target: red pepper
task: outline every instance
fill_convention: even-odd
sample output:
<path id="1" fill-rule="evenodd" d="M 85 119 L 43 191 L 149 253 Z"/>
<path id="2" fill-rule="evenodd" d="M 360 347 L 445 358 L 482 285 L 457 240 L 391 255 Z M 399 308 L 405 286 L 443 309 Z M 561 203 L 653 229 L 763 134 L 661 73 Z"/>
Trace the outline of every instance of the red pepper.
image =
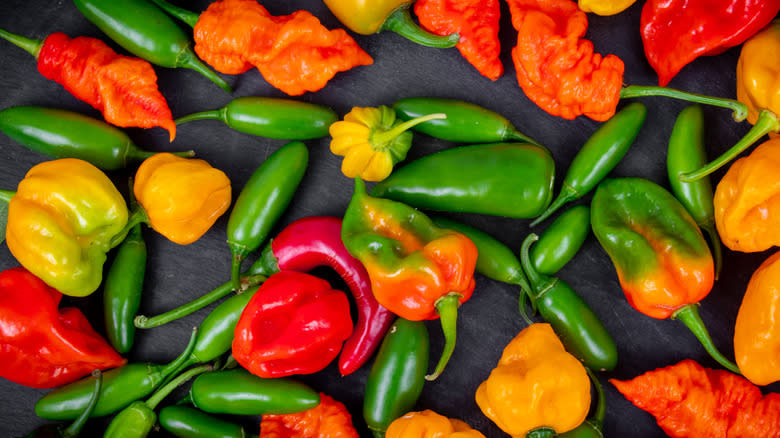
<path id="1" fill-rule="evenodd" d="M 298 374 L 309 374 L 322 370 L 338 355 L 343 343 L 352 333 L 352 324 L 348 300 L 344 294 L 331 288 L 328 282 L 305 273 L 285 271 L 273 275 L 263 283 L 244 309 L 236 327 L 232 350 L 233 357 L 245 368 L 259 377 L 274 378 Z"/>
<path id="2" fill-rule="evenodd" d="M 686 65 L 700 56 L 719 54 L 731 47 L 738 46 L 771 22 L 780 10 L 780 1 L 776 0 L 648 0 L 643 7 L 640 26 L 646 57 L 659 77 L 659 85 L 664 86 Z"/>
<path id="3" fill-rule="evenodd" d="M 95 369 L 106 369 L 121 366 L 126 362 L 102 337 L 95 332 L 81 311 L 75 308 L 57 309 L 63 295 L 23 268 L 6 269 L 0 275 L 0 376 L 21 385 L 38 388 L 51 388 L 70 383 L 90 374 Z"/>

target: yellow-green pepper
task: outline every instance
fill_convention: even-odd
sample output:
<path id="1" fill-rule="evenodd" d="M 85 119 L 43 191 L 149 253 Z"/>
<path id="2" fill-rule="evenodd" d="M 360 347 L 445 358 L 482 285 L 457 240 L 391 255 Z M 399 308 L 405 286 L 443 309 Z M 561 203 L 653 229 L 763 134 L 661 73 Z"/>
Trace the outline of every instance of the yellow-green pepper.
<path id="1" fill-rule="evenodd" d="M 62 159 L 40 163 L 33 167 L 21 182 L 8 207 L 7 242 L 10 251 L 23 266 L 52 287 L 67 295 L 76 296 L 86 296 L 95 291 L 101 283 L 103 265 L 113 237 L 122 231 L 128 220 L 128 211 L 124 199 L 106 175 L 92 164 L 78 159 Z"/>

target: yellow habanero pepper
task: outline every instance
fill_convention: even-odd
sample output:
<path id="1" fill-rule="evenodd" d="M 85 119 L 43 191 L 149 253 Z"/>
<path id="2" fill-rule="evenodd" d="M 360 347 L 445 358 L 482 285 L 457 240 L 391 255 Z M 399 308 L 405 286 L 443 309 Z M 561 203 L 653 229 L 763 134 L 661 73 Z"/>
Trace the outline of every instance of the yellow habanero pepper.
<path id="1" fill-rule="evenodd" d="M 230 181 L 226 175 L 203 160 L 183 158 L 167 153 L 159 153 L 145 160 L 137 171 L 133 188 L 136 199 L 144 209 L 151 227 L 170 240 L 181 245 L 189 244 L 200 238 L 229 207 L 231 200 L 231 188 Z"/>
<path id="2" fill-rule="evenodd" d="M 737 316 L 734 337 L 735 358 L 742 374 L 753 383 L 757 385 L 766 385 L 780 380 L 780 251 L 763 262 L 753 275 L 748 285 Z"/>
<path id="3" fill-rule="evenodd" d="M 582 363 L 567 351 L 548 323 L 539 323 L 531 325 L 522 331 L 507 345 L 497 366 L 478 388 L 475 395 L 476 401 L 483 413 L 505 432 L 515 438 L 520 438 L 537 429 L 552 429 L 559 434 L 572 430 L 584 421 L 589 410 L 591 401 L 589 376 Z"/>
<path id="4" fill-rule="evenodd" d="M 85 161 L 77 159 L 62 159 L 40 163 L 32 168 L 18 186 L 16 194 L 11 198 L 8 208 L 8 219 L 6 237 L 9 250 L 23 266 L 50 286 L 67 295 L 76 296 L 86 296 L 95 291 L 101 283 L 103 265 L 113 237 L 122 231 L 128 220 L 128 211 L 124 199 L 106 175 L 96 167 Z"/>
<path id="5" fill-rule="evenodd" d="M 774 138 L 758 146 L 749 156 L 741 158 L 734 162 L 718 184 L 714 197 L 715 219 L 716 226 L 723 242 L 731 250 L 745 252 L 758 252 L 780 244 L 780 171 L 780 138 Z"/>
<path id="6" fill-rule="evenodd" d="M 483 434 L 478 431 L 473 429 L 466 423 L 457 419 L 450 419 L 439 414 L 431 410 L 425 410 L 420 412 L 411 412 L 393 421 L 389 426 L 385 434 L 385 438 L 486 438 Z"/>
<path id="7" fill-rule="evenodd" d="M 598 15 L 605 16 L 615 15 L 623 11 L 635 3 L 636 0 L 579 0 L 578 5 L 581 10 L 585 12 L 592 12 Z"/>
<path id="8" fill-rule="evenodd" d="M 775 20 L 766 28 L 752 37 L 743 45 L 737 65 L 737 99 L 749 107 L 748 121 L 753 124 L 757 123 L 759 116 L 759 109 L 770 110 L 774 115 L 780 114 L 780 64 L 778 60 L 780 56 L 780 20 Z M 777 132 L 770 132 L 770 136 L 776 136 Z"/>
<path id="9" fill-rule="evenodd" d="M 369 107 L 355 107 L 345 116 L 343 121 L 337 121 L 330 126 L 331 143 L 330 148 L 334 154 L 345 157 L 342 164 L 342 173 L 351 178 L 358 176 L 367 181 L 380 181 L 389 176 L 395 164 L 405 159 L 412 142 L 412 133 L 407 130 L 418 124 L 429 120 L 446 118 L 446 115 L 438 113 L 426 115 L 403 122 L 397 119 L 393 109 L 383 105 L 377 108 Z"/>

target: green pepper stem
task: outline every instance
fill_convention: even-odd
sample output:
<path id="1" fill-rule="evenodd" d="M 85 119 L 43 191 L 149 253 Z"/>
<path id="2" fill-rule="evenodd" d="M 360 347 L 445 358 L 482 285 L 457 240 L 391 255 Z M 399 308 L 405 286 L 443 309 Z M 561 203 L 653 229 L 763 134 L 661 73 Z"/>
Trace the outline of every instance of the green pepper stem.
<path id="1" fill-rule="evenodd" d="M 163 0 L 152 0 L 153 4 L 154 3 L 170 15 L 176 18 L 194 28 L 199 18 L 199 14 L 173 5 Z"/>
<path id="2" fill-rule="evenodd" d="M 620 98 L 628 98 L 652 96 L 660 96 L 709 105 L 730 109 L 733 111 L 733 117 L 735 121 L 742 121 L 746 119 L 748 114 L 748 109 L 745 104 L 734 99 L 720 98 L 664 87 L 654 86 L 644 86 L 630 85 L 622 88 L 620 92 Z"/>
<path id="3" fill-rule="evenodd" d="M 447 364 L 454 351 L 456 342 L 457 326 L 457 317 L 460 294 L 454 293 L 450 293 L 441 297 L 436 301 L 435 306 L 440 319 L 445 339 L 445 345 L 441 357 L 434 370 L 434 373 L 425 376 L 426 381 L 432 381 L 436 379 L 440 376 Z"/>
<path id="4" fill-rule="evenodd" d="M 400 7 L 390 14 L 380 28 L 380 31 L 385 30 L 393 31 L 414 42 L 425 46 L 437 48 L 447 48 L 455 46 L 459 41 L 459 35 L 455 33 L 449 35 L 443 36 L 436 35 L 428 32 L 419 27 L 413 20 L 409 11 L 409 3 Z"/>
<path id="5" fill-rule="evenodd" d="M 419 124 L 430 120 L 439 119 L 446 119 L 446 114 L 440 113 L 434 113 L 408 120 L 395 126 L 391 129 L 383 132 L 382 131 L 371 134 L 370 141 L 373 145 L 383 146 L 389 143 L 405 131 Z"/>
<path id="6" fill-rule="evenodd" d="M 220 120 L 224 121 L 224 116 L 225 112 L 223 107 L 222 109 L 204 111 L 191 114 L 175 119 L 174 121 L 177 125 L 193 121 L 202 120 Z"/>
<path id="7" fill-rule="evenodd" d="M 601 430 L 604 423 L 606 412 L 606 401 L 602 386 L 598 379 L 593 372 L 593 371 L 586 367 L 586 370 L 595 388 L 597 396 L 597 404 L 593 416 L 589 420 L 597 429 Z"/>
<path id="8" fill-rule="evenodd" d="M 240 287 L 240 272 L 241 264 L 244 258 L 241 254 L 234 254 L 231 261 L 231 290 L 238 291 Z"/>
<path id="9" fill-rule="evenodd" d="M 185 349 L 178 357 L 168 364 L 161 369 L 160 373 L 164 380 L 173 372 L 179 369 L 183 363 L 187 362 L 190 358 L 190 356 L 194 350 L 197 342 L 197 335 L 198 331 L 197 328 L 193 328 L 191 336 L 189 341 Z"/>
<path id="10" fill-rule="evenodd" d="M 565 204 L 578 198 L 579 194 L 568 186 L 564 184 L 558 196 L 542 214 L 533 221 L 531 222 L 530 227 L 534 227 L 545 220 Z"/>
<path id="11" fill-rule="evenodd" d="M 213 370 L 213 364 L 208 364 L 187 370 L 156 391 L 145 403 L 153 411 L 161 401 L 168 396 L 171 392 L 184 383 L 196 376 Z"/>
<path id="12" fill-rule="evenodd" d="M 528 136 L 520 132 L 515 129 L 510 129 L 512 130 L 508 130 L 505 136 L 505 139 L 528 143 L 533 144 L 537 146 L 544 147 L 540 143 Z"/>
<path id="13" fill-rule="evenodd" d="M 16 193 L 15 191 L 12 191 L 0 189 L 0 201 L 7 203 L 9 203 L 11 199 Z"/>
<path id="14" fill-rule="evenodd" d="M 711 357 L 727 369 L 737 374 L 741 374 L 737 365 L 730 361 L 717 350 L 698 312 L 698 304 L 688 304 L 675 312 L 672 316 L 673 319 L 677 319 L 684 323 L 699 340 Z"/>
<path id="15" fill-rule="evenodd" d="M 149 220 L 146 212 L 140 204 L 135 203 L 134 208 L 126 224 L 120 232 L 113 236 L 110 242 L 110 248 L 114 248 L 123 242 L 130 230 L 138 224 L 141 223 L 149 224 Z M 133 188 L 131 184 L 130 189 L 132 193 Z"/>
<path id="16" fill-rule="evenodd" d="M 23 49 L 29 53 L 37 59 L 44 41 L 25 37 L 0 29 L 0 37 Z"/>
<path id="17" fill-rule="evenodd" d="M 553 428 L 547 427 L 539 427 L 526 433 L 525 438 L 553 438 L 558 436 L 557 432 Z"/>
<path id="18" fill-rule="evenodd" d="M 177 61 L 176 66 L 181 67 L 188 68 L 196 71 L 210 80 L 228 93 L 232 93 L 231 87 L 218 75 L 212 70 L 207 67 L 199 60 L 191 49 L 189 49 L 181 55 Z"/>
<path id="19" fill-rule="evenodd" d="M 102 373 L 99 369 L 95 369 L 91 374 L 95 378 L 95 382 L 92 394 L 85 409 L 76 419 L 72 424 L 61 432 L 62 438 L 74 438 L 78 437 L 81 431 L 92 414 L 97 405 L 102 385 L 103 378 Z"/>
<path id="20" fill-rule="evenodd" d="M 771 132 L 780 132 L 780 122 L 777 117 L 773 112 L 766 110 L 762 110 L 755 125 L 749 130 L 747 134 L 728 150 L 717 158 L 704 166 L 694 171 L 683 173 L 679 175 L 679 180 L 683 182 L 692 182 L 697 180 L 712 173 L 733 159 L 742 152 L 748 148 L 765 135 Z"/>
<path id="21" fill-rule="evenodd" d="M 519 302 L 519 311 L 524 321 L 529 325 L 533 324 L 533 322 L 530 318 L 527 313 L 526 304 L 528 297 L 527 293 L 521 291 Z M 535 306 L 535 302 L 532 300 L 532 308 Z M 534 316 L 536 313 L 536 309 L 532 309 L 534 310 Z"/>
<path id="22" fill-rule="evenodd" d="M 722 253 L 721 242 L 718 234 L 713 224 L 700 226 L 702 229 L 707 232 L 710 238 L 714 262 L 715 264 L 715 280 L 718 280 L 721 271 L 722 265 Z"/>

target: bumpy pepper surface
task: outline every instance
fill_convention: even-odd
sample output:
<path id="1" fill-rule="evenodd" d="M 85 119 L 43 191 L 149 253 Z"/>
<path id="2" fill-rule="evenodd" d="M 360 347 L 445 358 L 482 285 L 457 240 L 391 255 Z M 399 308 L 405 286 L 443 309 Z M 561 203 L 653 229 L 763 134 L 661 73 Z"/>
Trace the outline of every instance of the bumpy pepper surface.
<path id="1" fill-rule="evenodd" d="M 737 97 L 739 101 L 744 103 L 749 107 L 748 122 L 756 124 L 761 109 L 769 110 L 776 115 L 780 114 L 780 66 L 776 61 L 780 56 L 780 20 L 776 20 L 768 26 L 745 42 L 741 50 L 737 66 Z"/>
<path id="2" fill-rule="evenodd" d="M 780 253 L 775 253 L 761 264 L 751 278 L 739 309 L 734 330 L 734 344 L 735 358 L 741 372 L 748 380 L 757 385 L 767 385 L 780 379 L 780 310 Z"/>
<path id="3" fill-rule="evenodd" d="M 8 220 L 6 237 L 9 250 L 24 267 L 63 294 L 74 296 L 86 296 L 95 291 L 101 283 L 102 268 L 112 244 L 111 239 L 123 229 L 128 219 L 127 207 L 123 198 L 108 177 L 93 165 L 79 159 L 61 159 L 40 163 L 32 168 L 21 182 L 8 207 Z"/>
<path id="4" fill-rule="evenodd" d="M 590 381 L 586 370 L 579 360 L 567 352 L 549 324 L 537 323 L 529 326 L 518 334 L 505 348 L 497 366 L 478 388 L 475 395 L 476 401 L 483 413 L 505 432 L 515 438 L 522 438 L 535 429 L 552 428 L 558 434 L 577 428 L 585 419 L 590 407 Z"/>
<path id="5" fill-rule="evenodd" d="M 125 360 L 99 335 L 95 332 L 81 311 L 75 308 L 58 308 L 62 295 L 23 268 L 11 268 L 0 273 L 0 343 L 3 347 L 0 351 L 0 376 L 18 384 L 38 388 L 52 388 L 75 381 L 97 369 L 113 368 L 124 364 Z"/>
<path id="6" fill-rule="evenodd" d="M 677 364 L 647 372 L 629 381 L 609 380 L 633 404 L 654 416 L 665 433 L 674 438 L 726 438 L 749 437 L 780 438 L 780 394 L 772 393 L 762 396 L 760 389 L 742 377 L 725 371 L 705 368 L 692 360 L 687 359 Z"/>
<path id="7" fill-rule="evenodd" d="M 229 207 L 231 200 L 231 183 L 226 175 L 203 160 L 182 158 L 168 153 L 160 153 L 149 158 L 143 162 L 136 173 L 133 188 L 136 199 L 143 206 L 150 225 L 153 229 L 177 244 L 186 245 L 198 240 Z"/>
<path id="8" fill-rule="evenodd" d="M 352 423 L 351 416 L 344 405 L 326 394 L 320 392 L 320 404 L 313 408 L 302 412 L 282 415 L 267 414 L 262 416 L 260 427 L 260 435 L 266 438 L 308 438 L 312 437 L 323 438 L 355 438 L 359 436 Z"/>
<path id="9" fill-rule="evenodd" d="M 466 423 L 460 420 L 448 418 L 431 410 L 426 410 L 418 412 L 410 412 L 392 422 L 389 427 L 385 435 L 386 438 L 486 438 L 483 434 L 478 431 L 473 429 Z"/>

